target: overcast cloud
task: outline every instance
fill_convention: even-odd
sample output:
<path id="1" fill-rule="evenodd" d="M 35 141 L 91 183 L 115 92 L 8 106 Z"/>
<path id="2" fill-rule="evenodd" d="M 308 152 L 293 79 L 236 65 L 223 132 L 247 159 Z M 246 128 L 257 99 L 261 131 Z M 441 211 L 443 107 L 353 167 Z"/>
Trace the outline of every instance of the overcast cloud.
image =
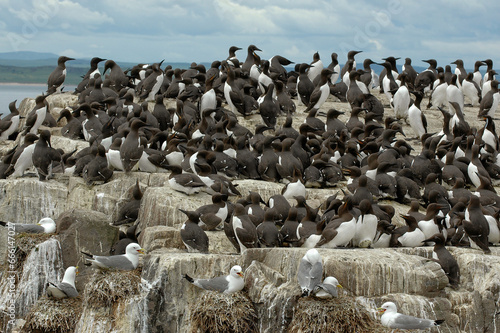
<path id="1" fill-rule="evenodd" d="M 226 58 L 228 48 L 233 45 L 244 48 L 236 54 L 241 61 L 245 61 L 247 45 L 254 44 L 263 50 L 260 54 L 265 60 L 279 53 L 295 62 L 310 62 L 314 52 L 319 51 L 324 63 L 329 63 L 332 51 L 338 53 L 340 62 L 345 62 L 346 52 L 351 49 L 363 50 L 358 59 L 371 58 L 376 61 L 386 56 L 411 57 L 414 65 L 426 66 L 422 59 L 434 58 L 443 66 L 459 58 L 464 60 L 467 68 L 472 68 L 475 60 L 493 59 L 496 64 L 500 59 L 500 2 L 487 0 L 478 2 L 458 0 L 438 1 L 425 0 L 415 1 L 390 0 L 386 1 L 324 0 L 307 1 L 297 0 L 283 0 L 275 2 L 261 0 L 245 1 L 234 0 L 184 1 L 156 0 L 128 1 L 112 0 L 90 1 L 64 0 L 0 0 L 0 52 L 23 51 L 51 52 L 78 58 L 90 58 L 94 56 L 129 62 L 154 62 L 164 59 L 168 62 L 207 62 Z"/>

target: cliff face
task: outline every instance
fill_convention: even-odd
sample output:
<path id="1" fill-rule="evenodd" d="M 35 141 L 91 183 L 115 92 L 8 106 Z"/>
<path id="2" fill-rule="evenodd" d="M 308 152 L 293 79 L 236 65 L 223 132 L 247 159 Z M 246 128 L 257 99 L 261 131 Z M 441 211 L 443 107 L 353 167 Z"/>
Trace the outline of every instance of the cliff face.
<path id="1" fill-rule="evenodd" d="M 192 327 L 192 313 L 206 292 L 190 284 L 183 278 L 183 274 L 198 277 L 210 277 L 226 274 L 233 265 L 238 264 L 245 269 L 245 287 L 244 292 L 255 312 L 259 332 L 286 332 L 297 310 L 300 292 L 296 278 L 298 264 L 307 249 L 294 248 L 252 249 L 238 255 L 222 230 L 207 232 L 210 240 L 210 254 L 187 254 L 180 238 L 180 227 L 186 218 L 178 208 L 189 210 L 211 202 L 211 196 L 205 193 L 189 196 L 172 190 L 167 183 L 168 173 L 151 174 L 139 172 L 127 174 L 115 172 L 111 180 L 103 185 L 87 186 L 81 178 L 66 174 L 57 174 L 53 180 L 42 182 L 32 177 L 0 180 L 0 220 L 35 224 L 42 217 L 49 216 L 58 221 L 58 235 L 33 249 L 18 279 L 16 297 L 20 305 L 16 310 L 17 317 L 22 318 L 44 293 L 47 280 L 53 281 L 60 278 L 64 267 L 78 264 L 81 273 L 77 278 L 77 287 L 81 295 L 82 313 L 75 328 L 77 332 L 188 332 Z M 500 311 L 500 250 L 492 247 L 492 254 L 485 255 L 479 250 L 449 247 L 459 264 L 461 271 L 461 284 L 458 290 L 450 289 L 446 276 L 437 263 L 430 261 L 432 246 L 410 249 L 319 249 L 324 265 L 324 276 L 334 275 L 343 287 L 341 297 L 351 299 L 360 311 L 367 312 L 374 321 L 379 321 L 374 309 L 389 300 L 398 303 L 400 312 L 428 318 L 445 319 L 445 325 L 432 330 L 438 332 L 496 332 L 500 324 L 500 317 L 495 315 Z M 118 228 L 109 225 L 115 221 L 122 203 L 128 199 L 137 180 L 143 191 L 139 217 L 140 244 L 149 252 L 142 259 L 133 293 L 117 295 L 111 303 L 95 304 L 92 294 L 96 273 L 95 269 L 84 267 L 80 251 L 107 255 L 113 243 L 118 240 Z M 265 201 L 274 194 L 280 193 L 283 185 L 261 181 L 237 180 L 238 188 L 245 195 L 250 191 L 259 192 Z M 53 129 L 52 146 L 66 150 L 86 148 L 86 143 L 57 136 L 58 129 Z M 329 196 L 338 192 L 339 188 L 307 190 L 308 201 L 315 208 Z M 72 94 L 49 97 L 55 118 L 62 107 L 74 103 Z M 0 264 L 5 264 L 6 244 L 6 228 L 1 228 Z M 0 307 L 4 307 L 8 299 L 6 281 L 2 278 Z M 383 202 L 393 205 L 398 213 L 407 211 L 408 207 L 392 202 Z M 4 141 L 0 146 L 2 153 L 17 143 Z M 32 106 L 28 99 L 21 104 L 25 114 Z M 31 283 L 29 303 L 26 294 Z M 114 274 L 104 279 L 116 279 Z M 5 316 L 1 322 L 5 328 Z"/>

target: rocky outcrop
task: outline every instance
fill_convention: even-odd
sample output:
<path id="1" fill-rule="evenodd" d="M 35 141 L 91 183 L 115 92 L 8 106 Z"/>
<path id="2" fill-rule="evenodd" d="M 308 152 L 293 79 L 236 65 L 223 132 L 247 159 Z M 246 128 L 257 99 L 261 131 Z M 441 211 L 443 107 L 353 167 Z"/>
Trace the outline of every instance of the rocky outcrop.
<path id="1" fill-rule="evenodd" d="M 76 285 L 77 289 L 82 290 L 87 283 L 89 276 L 93 273 L 92 269 L 85 266 L 85 262 L 82 258 L 82 251 L 96 255 L 110 255 L 109 250 L 114 243 L 118 240 L 118 229 L 109 225 L 108 216 L 100 212 L 90 210 L 76 209 L 72 209 L 61 214 L 57 220 L 57 231 L 61 245 L 63 262 L 79 267 L 79 275 Z"/>
<path id="2" fill-rule="evenodd" d="M 56 174 L 54 179 L 44 182 L 32 177 L 0 180 L 0 220 L 35 224 L 42 217 L 49 216 L 58 221 L 59 245 L 50 247 L 57 257 L 44 255 L 41 251 L 34 258 L 43 267 L 54 265 L 52 273 L 26 270 L 31 273 L 21 278 L 36 284 L 33 292 L 38 296 L 23 304 L 18 317 L 24 316 L 43 291 L 45 280 L 34 281 L 33 276 L 43 274 L 58 279 L 66 266 L 79 264 L 82 274 L 76 278 L 79 291 L 92 287 L 86 281 L 98 274 L 94 268 L 84 269 L 80 250 L 107 255 L 118 236 L 118 228 L 112 225 L 123 203 L 131 197 L 131 190 L 138 179 L 143 193 L 138 220 L 139 242 L 149 253 L 141 258 L 140 285 L 138 293 L 121 298 L 111 307 L 107 305 L 93 306 L 91 298 L 82 301 L 85 306 L 76 331 L 109 332 L 184 332 L 191 327 L 189 321 L 193 307 L 206 292 L 188 283 L 181 275 L 187 274 L 198 277 L 212 277 L 227 273 L 232 265 L 239 264 L 245 269 L 245 294 L 254 306 L 260 332 L 286 332 L 293 319 L 300 293 L 296 278 L 299 260 L 307 250 L 299 248 L 253 249 L 238 255 L 223 231 L 209 231 L 210 254 L 188 254 L 180 238 L 180 227 L 186 218 L 178 209 L 191 210 L 211 202 L 211 196 L 205 193 L 189 196 L 172 190 L 167 183 L 168 173 L 151 174 L 140 172 L 125 173 L 116 172 L 107 184 L 89 186 L 81 178 L 66 174 Z M 389 300 L 396 302 L 401 312 L 429 318 L 445 319 L 445 324 L 433 331 L 439 332 L 496 332 L 500 324 L 497 314 L 500 310 L 500 249 L 494 248 L 489 256 L 472 249 L 449 247 L 461 267 L 461 287 L 456 290 L 449 288 L 446 276 L 437 263 L 430 262 L 432 247 L 420 247 L 413 249 L 319 249 L 324 265 L 324 275 L 334 275 L 344 287 L 340 297 L 348 298 L 369 313 L 373 320 L 379 321 L 374 309 Z M 266 202 L 273 195 L 281 192 L 284 184 L 250 180 L 234 180 L 244 197 L 251 191 L 258 192 Z M 345 187 L 345 182 L 339 182 L 337 187 L 307 190 L 308 203 L 315 208 Z M 48 97 L 53 116 L 57 117 L 61 108 L 75 104 L 75 96 L 68 94 Z M 88 147 L 87 143 L 59 137 L 55 127 L 52 145 L 67 151 Z M 6 229 L 1 228 L 0 264 L 5 264 Z M 407 212 L 408 207 L 391 201 L 382 201 L 395 207 L 396 215 Z M 1 142 L 0 155 L 13 146 L 18 142 Z M 254 128 L 260 117 L 249 117 L 245 120 L 247 127 Z M 33 106 L 30 99 L 20 104 L 24 114 Z M 121 316 L 109 317 L 118 312 Z M 313 298 L 310 302 L 322 302 Z"/>

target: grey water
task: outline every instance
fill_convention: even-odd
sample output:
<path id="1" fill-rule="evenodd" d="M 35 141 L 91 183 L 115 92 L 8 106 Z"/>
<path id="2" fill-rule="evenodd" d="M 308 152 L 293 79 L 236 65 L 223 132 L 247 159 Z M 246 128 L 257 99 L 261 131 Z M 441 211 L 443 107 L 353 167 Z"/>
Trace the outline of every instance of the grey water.
<path id="1" fill-rule="evenodd" d="M 47 86 L 44 84 L 0 84 L 0 114 L 4 114 L 0 117 L 3 117 L 10 113 L 9 112 L 8 106 L 11 101 L 17 100 L 16 104 L 17 108 L 21 102 L 24 98 L 35 98 L 45 92 L 46 92 Z M 75 86 L 66 86 L 62 91 L 74 91 Z"/>

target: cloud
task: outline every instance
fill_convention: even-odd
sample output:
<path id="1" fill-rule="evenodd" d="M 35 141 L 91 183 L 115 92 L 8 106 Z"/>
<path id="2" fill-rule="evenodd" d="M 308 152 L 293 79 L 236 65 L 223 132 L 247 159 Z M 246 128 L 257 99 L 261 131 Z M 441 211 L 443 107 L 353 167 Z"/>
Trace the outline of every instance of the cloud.
<path id="1" fill-rule="evenodd" d="M 10 1 L 9 11 L 12 15 L 12 32 L 21 33 L 26 30 L 34 31 L 55 30 L 63 29 L 72 33 L 82 33 L 89 30 L 96 30 L 97 27 L 108 24 L 113 23 L 113 19 L 106 14 L 96 10 L 92 10 L 74 1 L 66 0 L 33 0 L 30 2 L 21 2 L 21 7 L 19 2 Z"/>
<path id="2" fill-rule="evenodd" d="M 280 34 L 281 30 L 278 26 L 274 24 L 273 20 L 269 17 L 270 13 L 264 8 L 255 9 L 245 5 L 238 4 L 234 1 L 228 0 L 215 0 L 214 5 L 215 5 L 217 14 L 220 19 L 228 25 L 228 32 L 234 31 L 238 34 L 264 34 L 272 32 Z"/>
<path id="3" fill-rule="evenodd" d="M 431 0 L 412 2 L 400 1 L 318 0 L 311 2 L 296 0 L 283 0 L 278 4 L 263 0 L 223 0 L 201 1 L 147 0 L 139 1 L 103 0 L 99 1 L 69 0 L 0 0 L 7 10 L 0 11 L 0 52 L 13 51 L 14 45 L 18 48 L 59 53 L 69 50 L 86 57 L 99 56 L 123 61 L 148 62 L 164 59 L 174 62 L 209 61 L 226 58 L 229 46 L 234 45 L 244 48 L 236 54 L 242 60 L 246 59 L 246 47 L 253 43 L 263 50 L 260 54 L 264 60 L 279 54 L 295 62 L 311 62 L 313 52 L 319 51 L 322 59 L 329 59 L 331 52 L 339 53 L 339 62 L 344 63 L 347 51 L 354 49 L 364 50 L 358 60 L 365 58 L 380 59 L 389 55 L 422 59 L 431 57 L 448 62 L 450 57 L 462 57 L 467 62 L 487 54 L 492 59 L 499 54 L 498 22 L 497 15 L 500 10 L 500 3 L 491 1 L 473 2 L 462 0 L 442 1 L 438 10 Z"/>

